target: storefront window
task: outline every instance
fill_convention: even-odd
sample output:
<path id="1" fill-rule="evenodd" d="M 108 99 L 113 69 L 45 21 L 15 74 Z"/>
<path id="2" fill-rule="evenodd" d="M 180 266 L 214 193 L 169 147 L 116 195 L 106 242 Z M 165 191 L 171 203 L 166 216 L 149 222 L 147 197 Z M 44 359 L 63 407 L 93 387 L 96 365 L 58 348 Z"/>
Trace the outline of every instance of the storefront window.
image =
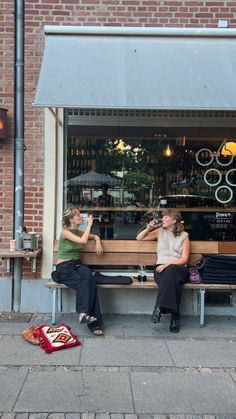
<path id="1" fill-rule="evenodd" d="M 236 236 L 235 202 L 236 198 L 235 189 L 236 182 L 235 167 L 235 158 L 231 151 L 225 154 L 219 151 L 223 140 L 205 139 L 168 137 L 164 135 L 148 136 L 148 128 L 146 135 L 140 136 L 116 136 L 102 135 L 91 135 L 89 129 L 87 134 L 84 126 L 82 136 L 79 127 L 68 131 L 65 146 L 64 197 L 64 207 L 71 205 L 78 206 L 85 215 L 92 212 L 95 218 L 93 231 L 105 239 L 135 239 L 137 232 L 149 218 L 160 215 L 163 208 L 180 208 L 185 222 L 185 228 L 189 232 L 191 240 L 235 240 Z M 102 134 L 102 126 L 98 131 Z"/>

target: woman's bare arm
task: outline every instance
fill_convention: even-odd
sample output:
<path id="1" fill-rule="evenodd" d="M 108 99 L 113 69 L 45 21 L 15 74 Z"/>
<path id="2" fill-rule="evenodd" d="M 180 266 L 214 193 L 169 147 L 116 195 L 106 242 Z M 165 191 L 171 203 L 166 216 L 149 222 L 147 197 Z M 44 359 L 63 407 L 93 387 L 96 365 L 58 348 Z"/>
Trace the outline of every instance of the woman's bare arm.
<path id="1" fill-rule="evenodd" d="M 93 234 L 89 234 L 89 240 L 95 240 L 96 244 L 95 246 L 95 250 L 97 254 L 102 254 L 103 252 L 103 250 L 100 238 L 98 235 Z"/>
<path id="2" fill-rule="evenodd" d="M 82 244 L 86 244 L 89 238 L 90 233 L 93 222 L 93 220 L 92 216 L 89 216 L 88 219 L 88 224 L 81 236 L 77 236 L 67 229 L 63 229 L 61 234 L 62 234 L 63 237 L 73 242 Z"/>
<path id="3" fill-rule="evenodd" d="M 157 240 L 158 236 L 158 230 L 156 227 L 155 223 L 152 221 L 148 224 L 147 224 L 146 228 L 142 230 L 142 231 L 137 234 L 136 239 L 137 240 Z"/>

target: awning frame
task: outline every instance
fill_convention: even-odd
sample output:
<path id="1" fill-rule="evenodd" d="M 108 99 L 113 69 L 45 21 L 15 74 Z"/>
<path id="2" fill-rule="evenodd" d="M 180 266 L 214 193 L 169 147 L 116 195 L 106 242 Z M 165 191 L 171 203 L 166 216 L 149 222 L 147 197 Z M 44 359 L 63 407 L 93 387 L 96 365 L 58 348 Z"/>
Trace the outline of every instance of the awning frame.
<path id="1" fill-rule="evenodd" d="M 236 111 L 236 62 L 235 55 L 236 28 L 154 28 L 59 26 L 45 26 L 46 41 L 43 60 L 35 98 L 33 105 L 50 108 L 121 109 L 197 110 Z M 60 53 L 64 47 L 64 54 Z"/>

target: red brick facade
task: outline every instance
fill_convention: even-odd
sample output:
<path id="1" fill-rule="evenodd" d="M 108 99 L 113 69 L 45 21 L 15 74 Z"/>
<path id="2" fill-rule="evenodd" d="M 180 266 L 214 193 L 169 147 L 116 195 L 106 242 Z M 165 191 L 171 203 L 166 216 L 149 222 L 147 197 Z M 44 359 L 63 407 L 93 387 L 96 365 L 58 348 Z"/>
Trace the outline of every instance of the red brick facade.
<path id="1" fill-rule="evenodd" d="M 228 19 L 230 28 L 236 27 L 236 1 L 207 1 L 142 0 L 25 0 L 25 147 L 25 224 L 27 228 L 42 232 L 43 199 L 44 144 L 43 135 L 43 110 L 32 107 L 44 45 L 44 25 L 126 26 L 169 27 L 217 27 L 218 19 Z M 13 230 L 14 190 L 14 79 L 14 12 L 15 0 L 2 0 L 1 5 L 0 25 L 2 29 L 0 37 L 0 72 L 1 76 L 0 91 L 0 107 L 8 108 L 9 128 L 9 138 L 0 143 L 0 247 L 7 247 Z M 35 185 L 31 183 L 32 178 L 38 179 Z"/>

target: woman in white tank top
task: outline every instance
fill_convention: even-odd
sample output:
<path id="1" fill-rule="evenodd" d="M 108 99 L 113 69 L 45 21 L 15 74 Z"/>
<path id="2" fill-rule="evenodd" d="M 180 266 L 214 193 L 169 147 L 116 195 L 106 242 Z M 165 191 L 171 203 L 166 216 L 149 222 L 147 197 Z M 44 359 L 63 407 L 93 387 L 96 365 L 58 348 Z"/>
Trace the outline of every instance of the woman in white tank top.
<path id="1" fill-rule="evenodd" d="M 182 290 L 182 286 L 188 278 L 188 270 L 187 266 L 190 250 L 190 244 L 187 231 L 185 233 L 181 213 L 172 209 L 163 211 L 162 221 L 162 225 L 157 229 L 153 220 L 147 224 L 146 228 L 139 233 L 136 238 L 138 240 L 157 240 L 157 261 L 154 268 L 154 278 L 159 288 L 156 302 L 151 319 L 153 323 L 160 322 L 161 314 L 171 313 L 170 330 L 173 333 L 178 333 L 180 326 L 180 306 Z"/>

